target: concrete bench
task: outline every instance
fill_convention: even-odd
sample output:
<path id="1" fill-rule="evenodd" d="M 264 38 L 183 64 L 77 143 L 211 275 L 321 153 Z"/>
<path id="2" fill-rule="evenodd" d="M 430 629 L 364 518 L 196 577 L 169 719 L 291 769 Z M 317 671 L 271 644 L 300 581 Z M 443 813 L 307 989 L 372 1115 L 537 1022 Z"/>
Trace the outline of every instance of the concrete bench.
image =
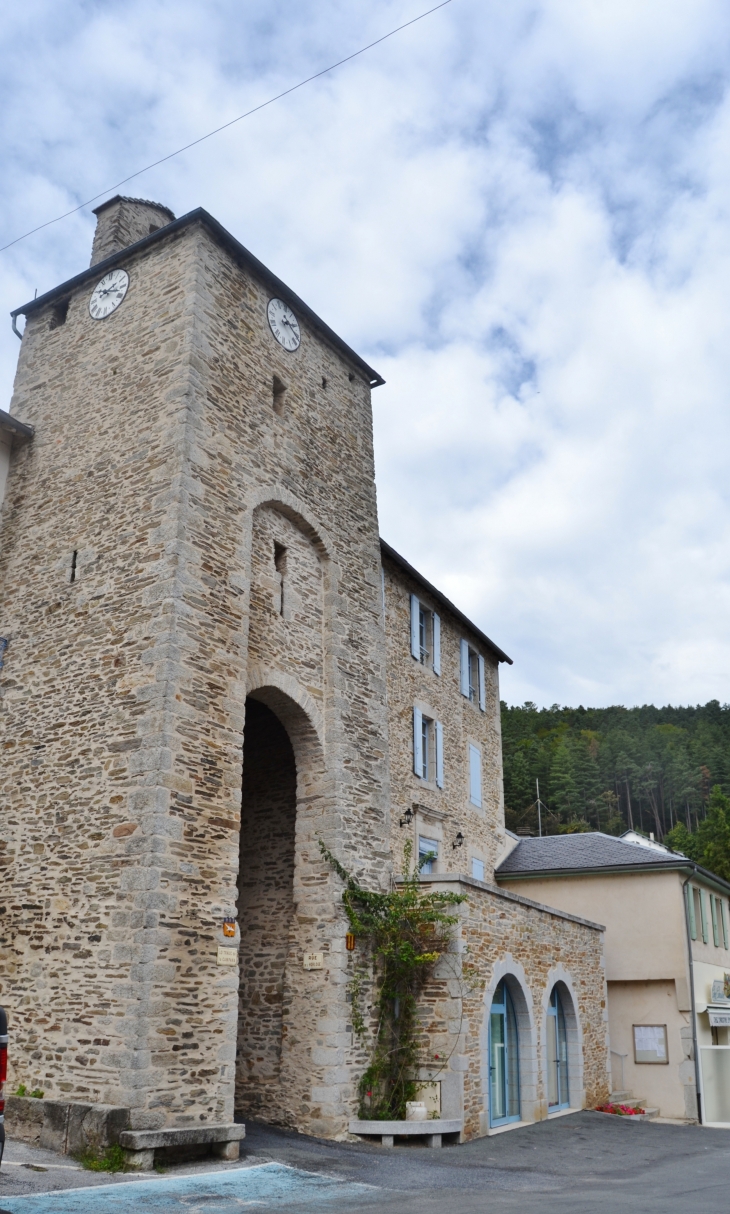
<path id="1" fill-rule="evenodd" d="M 463 1128 L 463 1119 L 430 1119 L 422 1121 L 389 1121 L 352 1119 L 349 1125 L 350 1133 L 362 1137 L 379 1137 L 383 1146 L 392 1148 L 396 1137 L 420 1137 L 426 1139 L 427 1146 L 434 1148 L 442 1147 L 443 1135 L 460 1135 Z"/>
<path id="2" fill-rule="evenodd" d="M 239 1159 L 239 1143 L 245 1136 L 245 1125 L 232 1123 L 223 1125 L 208 1125 L 178 1128 L 167 1128 L 156 1130 L 123 1130 L 119 1136 L 119 1144 L 124 1149 L 128 1166 L 135 1170 L 151 1170 L 154 1165 L 156 1151 L 183 1153 L 186 1148 L 208 1147 L 211 1153 L 219 1158 L 231 1160 Z"/>

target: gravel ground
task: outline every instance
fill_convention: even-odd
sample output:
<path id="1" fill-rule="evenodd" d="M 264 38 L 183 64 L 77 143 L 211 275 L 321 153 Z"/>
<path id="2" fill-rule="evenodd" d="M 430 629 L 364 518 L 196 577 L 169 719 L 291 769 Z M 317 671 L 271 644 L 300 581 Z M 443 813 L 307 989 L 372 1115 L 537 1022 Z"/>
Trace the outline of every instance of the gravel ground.
<path id="1" fill-rule="evenodd" d="M 250 1123 L 239 1163 L 218 1164 L 208 1160 L 149 1177 L 107 1176 L 73 1169 L 73 1161 L 9 1142 L 0 1177 L 0 1210 L 11 1208 L 11 1214 L 98 1211 L 125 1209 L 220 1214 L 250 1206 L 257 1211 L 310 1210 L 395 1214 L 512 1214 L 614 1214 L 619 1203 L 630 1203 L 633 1214 L 682 1214 L 695 1209 L 707 1214 L 729 1214 L 730 1132 L 691 1126 L 643 1123 L 584 1112 L 442 1150 L 413 1146 L 391 1149 L 363 1143 L 333 1143 Z M 93 1202 L 89 1193 L 69 1193 L 67 1199 L 23 1202 L 12 1198 L 95 1187 Z M 246 1177 L 240 1170 L 271 1162 L 299 1171 L 285 1174 L 283 1168 L 262 1168 Z M 342 1182 L 332 1193 L 331 1177 Z"/>

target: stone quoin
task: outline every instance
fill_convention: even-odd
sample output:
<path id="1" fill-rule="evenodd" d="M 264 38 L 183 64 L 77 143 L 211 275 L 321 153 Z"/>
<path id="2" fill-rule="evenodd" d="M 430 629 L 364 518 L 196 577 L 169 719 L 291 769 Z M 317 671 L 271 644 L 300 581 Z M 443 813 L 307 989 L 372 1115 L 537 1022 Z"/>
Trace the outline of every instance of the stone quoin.
<path id="1" fill-rule="evenodd" d="M 91 267 L 15 312 L 26 317 L 13 398 L 0 423 L 7 471 L 0 523 L 0 783 L 0 996 L 12 1023 L 11 1083 L 43 1088 L 46 1098 L 129 1109 L 127 1139 L 139 1132 L 230 1125 L 238 1113 L 324 1136 L 345 1137 L 358 1113 L 356 1087 L 367 1057 L 352 1032 L 348 987 L 357 951 L 348 950 L 340 880 L 320 855 L 319 839 L 368 887 L 386 889 L 401 869 L 404 841 L 435 853 L 421 879 L 466 894 L 452 953 L 441 962 L 423 1000 L 424 1082 L 440 1117 L 458 1121 L 462 1138 L 607 1098 L 608 1057 L 602 927 L 495 887 L 494 867 L 516 841 L 504 832 L 498 670 L 507 655 L 378 536 L 370 393 L 382 380 L 313 311 L 202 209 L 177 219 L 160 204 L 118 197 L 98 207 Z M 506 1011 L 508 1076 L 495 1079 L 496 994 Z M 560 988 L 562 1058 L 553 1058 L 555 986 Z M 551 1100 L 551 1068 L 563 1065 L 565 1101 Z M 511 1114 L 499 1115 L 496 1083 L 512 1084 Z M 89 310 L 99 283 L 107 314 Z"/>

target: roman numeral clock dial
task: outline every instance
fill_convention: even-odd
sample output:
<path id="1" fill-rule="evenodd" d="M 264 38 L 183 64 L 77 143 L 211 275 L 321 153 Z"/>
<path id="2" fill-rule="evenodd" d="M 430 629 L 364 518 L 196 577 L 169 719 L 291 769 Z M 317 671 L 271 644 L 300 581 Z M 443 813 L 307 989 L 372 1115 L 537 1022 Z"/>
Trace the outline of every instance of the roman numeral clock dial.
<path id="1" fill-rule="evenodd" d="M 92 318 L 96 320 L 105 319 L 121 304 L 125 297 L 129 286 L 129 275 L 124 269 L 117 269 L 109 272 L 98 282 L 89 300 L 89 312 Z"/>
<path id="2" fill-rule="evenodd" d="M 281 346 L 288 352 L 295 352 L 301 343 L 301 334 L 297 319 L 290 307 L 283 300 L 273 297 L 269 302 L 267 308 L 267 316 L 272 333 Z"/>

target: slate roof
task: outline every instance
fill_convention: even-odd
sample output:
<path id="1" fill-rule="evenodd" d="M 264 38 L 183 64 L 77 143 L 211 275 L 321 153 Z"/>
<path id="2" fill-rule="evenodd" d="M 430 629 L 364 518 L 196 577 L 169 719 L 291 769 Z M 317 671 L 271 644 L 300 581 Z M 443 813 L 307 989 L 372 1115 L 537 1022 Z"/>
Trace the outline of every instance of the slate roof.
<path id="1" fill-rule="evenodd" d="M 662 852 L 598 832 L 522 838 L 496 870 L 497 875 L 539 873 L 554 871 L 587 870 L 641 867 L 677 868 L 692 863 L 680 853 Z"/>

